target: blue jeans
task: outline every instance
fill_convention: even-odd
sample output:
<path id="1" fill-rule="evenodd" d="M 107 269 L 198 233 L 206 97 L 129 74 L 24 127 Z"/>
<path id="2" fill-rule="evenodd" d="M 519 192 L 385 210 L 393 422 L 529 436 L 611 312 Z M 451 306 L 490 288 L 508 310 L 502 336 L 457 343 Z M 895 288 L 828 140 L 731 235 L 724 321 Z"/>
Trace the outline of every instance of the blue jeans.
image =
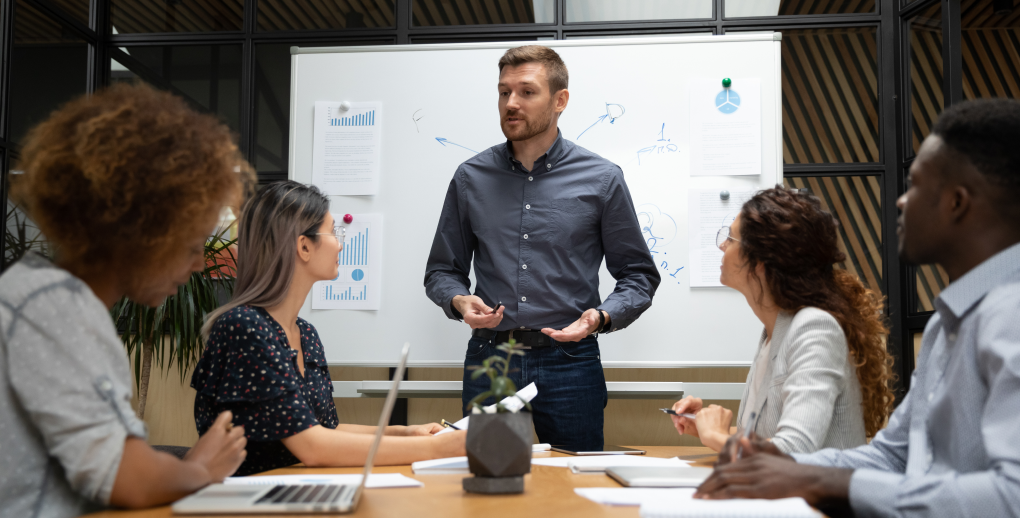
<path id="1" fill-rule="evenodd" d="M 575 343 L 554 342 L 553 347 L 525 350 L 525 355 L 512 357 L 509 376 L 519 389 L 534 381 L 538 389 L 538 395 L 531 401 L 534 426 L 540 442 L 553 444 L 574 446 L 586 450 L 602 450 L 604 443 L 603 431 L 604 411 L 608 397 L 597 338 L 588 338 Z M 480 365 L 483 360 L 494 355 L 504 356 L 489 339 L 471 337 L 466 355 L 462 399 L 465 416 L 471 412 L 465 407 L 472 398 L 490 388 L 490 380 L 486 375 L 472 381 L 470 366 Z M 495 403 L 495 399 L 489 398 L 482 406 Z"/>

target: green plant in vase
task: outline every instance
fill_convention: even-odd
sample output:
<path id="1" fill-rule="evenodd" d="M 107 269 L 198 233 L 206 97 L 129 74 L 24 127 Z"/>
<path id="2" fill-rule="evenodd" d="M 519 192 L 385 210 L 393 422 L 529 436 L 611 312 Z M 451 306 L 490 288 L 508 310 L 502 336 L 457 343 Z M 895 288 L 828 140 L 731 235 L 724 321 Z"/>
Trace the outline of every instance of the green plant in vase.
<path id="1" fill-rule="evenodd" d="M 530 412 L 520 412 L 522 406 L 530 410 L 530 404 L 517 396 L 516 384 L 508 376 L 512 356 L 523 356 L 525 351 L 512 340 L 496 347 L 506 356 L 493 355 L 482 361 L 481 365 L 471 367 L 473 380 L 485 375 L 490 378 L 490 389 L 475 396 L 468 405 L 472 412 L 469 422 L 466 444 L 466 449 L 470 471 L 476 476 L 463 479 L 463 488 L 469 492 L 485 494 L 497 494 L 520 493 L 524 491 L 524 474 L 530 473 L 532 448 L 532 420 Z M 517 397 L 524 405 L 505 405 L 501 402 L 508 397 Z M 482 408 L 481 403 L 490 397 L 496 398 L 497 404 Z"/>
<path id="2" fill-rule="evenodd" d="M 490 380 L 490 389 L 475 396 L 468 404 L 468 408 L 474 413 L 498 413 L 514 411 L 503 406 L 502 400 L 507 397 L 518 397 L 516 394 L 518 390 L 515 384 L 507 375 L 509 371 L 510 361 L 513 356 L 524 356 L 524 351 L 521 346 L 517 345 L 515 340 L 511 339 L 508 343 L 503 343 L 496 348 L 505 353 L 506 357 L 494 355 L 482 361 L 481 365 L 467 367 L 474 371 L 471 376 L 473 381 L 484 375 L 488 376 Z M 488 411 L 480 404 L 490 397 L 494 397 L 497 401 L 493 411 Z M 526 408 L 531 409 L 530 403 L 522 399 L 521 400 Z"/>

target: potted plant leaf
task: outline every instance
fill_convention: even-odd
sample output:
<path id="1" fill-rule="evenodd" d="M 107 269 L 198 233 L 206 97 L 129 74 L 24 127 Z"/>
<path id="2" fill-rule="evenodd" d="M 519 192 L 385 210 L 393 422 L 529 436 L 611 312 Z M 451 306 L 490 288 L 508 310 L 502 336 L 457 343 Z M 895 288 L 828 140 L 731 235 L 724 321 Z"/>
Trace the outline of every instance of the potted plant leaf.
<path id="1" fill-rule="evenodd" d="M 510 342 L 499 345 L 497 349 L 505 353 L 505 357 L 494 355 L 484 360 L 481 365 L 468 367 L 473 370 L 472 379 L 488 376 L 490 380 L 490 389 L 475 396 L 468 405 L 472 412 L 466 442 L 466 448 L 470 472 L 476 476 L 463 479 L 463 488 L 468 492 L 490 494 L 522 493 L 524 489 L 524 474 L 530 473 L 532 452 L 532 417 L 530 412 L 520 412 L 521 405 L 506 407 L 500 402 L 507 397 L 516 397 L 517 387 L 507 375 L 512 357 L 516 355 L 524 356 L 524 351 L 511 339 Z M 490 397 L 496 398 L 497 404 L 482 408 L 481 403 Z M 522 399 L 523 406 L 530 410 L 530 404 Z"/>

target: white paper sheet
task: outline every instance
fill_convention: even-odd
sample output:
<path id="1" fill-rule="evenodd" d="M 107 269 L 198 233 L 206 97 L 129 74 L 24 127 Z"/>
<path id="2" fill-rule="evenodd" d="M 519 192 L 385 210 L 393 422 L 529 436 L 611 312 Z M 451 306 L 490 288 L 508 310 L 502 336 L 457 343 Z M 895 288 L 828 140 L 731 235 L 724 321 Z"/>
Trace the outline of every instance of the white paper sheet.
<path id="1" fill-rule="evenodd" d="M 538 394 L 537 386 L 532 382 L 517 392 L 515 397 L 506 397 L 501 402 L 504 407 L 517 410 L 524 408 L 524 404 L 520 399 L 529 402 Z M 457 429 L 464 430 L 468 430 L 470 416 L 465 417 L 453 424 Z M 454 431 L 454 428 L 446 428 L 435 434 L 437 435 Z M 490 405 L 485 409 L 493 411 L 488 413 L 494 413 L 496 405 Z"/>
<path id="2" fill-rule="evenodd" d="M 730 88 L 721 87 L 721 79 L 697 78 L 690 82 L 690 176 L 760 175 L 762 162 L 761 85 L 760 78 L 733 78 Z"/>
<path id="3" fill-rule="evenodd" d="M 362 474 L 325 474 L 319 475 L 309 474 L 303 475 L 251 476 L 247 477 L 228 477 L 224 480 L 223 484 L 244 485 L 309 484 L 330 484 L 353 485 L 361 484 Z M 365 488 L 389 488 L 412 487 L 422 487 L 424 483 L 397 473 L 374 473 L 369 475 Z"/>
<path id="4" fill-rule="evenodd" d="M 413 473 L 418 475 L 431 474 L 465 474 L 469 473 L 468 457 L 464 456 L 456 457 L 426 460 L 412 463 L 412 469 Z"/>
<path id="5" fill-rule="evenodd" d="M 730 225 L 739 213 L 742 206 L 756 191 L 731 191 L 728 200 L 721 199 L 720 192 L 725 189 L 688 189 L 688 218 L 689 260 L 688 264 L 690 287 L 723 287 L 720 281 L 722 252 L 716 245 L 716 236 L 721 227 Z"/>
<path id="6" fill-rule="evenodd" d="M 788 518 L 817 518 L 822 515 L 810 507 L 802 497 L 772 500 L 756 499 L 707 500 L 689 498 L 681 501 L 654 500 L 641 505 L 640 514 L 641 518 L 684 518 L 723 517 Z"/>
<path id="7" fill-rule="evenodd" d="M 348 110 L 342 110 L 340 102 L 316 101 L 315 106 L 313 145 L 312 183 L 329 195 L 374 195 L 378 193 L 379 178 L 381 166 L 382 102 L 352 102 Z"/>
<path id="8" fill-rule="evenodd" d="M 599 455 L 597 456 L 582 456 L 560 457 L 533 459 L 531 464 L 544 466 L 569 468 L 574 472 L 604 472 L 607 467 L 633 466 L 654 467 L 686 467 L 691 463 L 675 458 L 662 458 L 633 455 Z"/>
<path id="9" fill-rule="evenodd" d="M 599 504 L 617 506 L 637 506 L 659 502 L 675 505 L 679 502 L 690 500 L 696 490 L 692 488 L 598 488 L 588 487 L 586 488 L 575 488 L 575 493 Z"/>
<path id="10" fill-rule="evenodd" d="M 314 284 L 312 291 L 312 309 L 325 309 L 379 310 L 381 302 L 383 222 L 383 214 L 353 214 L 353 221 L 349 224 L 343 224 L 343 213 L 333 213 L 337 225 L 346 226 L 346 241 L 339 255 L 338 277 L 332 281 L 321 281 Z"/>

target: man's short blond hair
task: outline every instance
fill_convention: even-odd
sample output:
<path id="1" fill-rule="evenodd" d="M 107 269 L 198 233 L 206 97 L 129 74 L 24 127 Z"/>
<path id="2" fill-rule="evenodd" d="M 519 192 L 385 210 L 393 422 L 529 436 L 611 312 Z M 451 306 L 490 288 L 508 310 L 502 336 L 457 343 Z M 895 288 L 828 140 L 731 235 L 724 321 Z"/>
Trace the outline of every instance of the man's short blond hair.
<path id="1" fill-rule="evenodd" d="M 501 73 L 505 66 L 515 67 L 527 63 L 541 63 L 545 68 L 551 93 L 555 93 L 568 87 L 568 73 L 566 65 L 557 53 L 549 47 L 538 45 L 528 45 L 510 49 L 506 51 L 499 61 L 498 65 Z"/>

